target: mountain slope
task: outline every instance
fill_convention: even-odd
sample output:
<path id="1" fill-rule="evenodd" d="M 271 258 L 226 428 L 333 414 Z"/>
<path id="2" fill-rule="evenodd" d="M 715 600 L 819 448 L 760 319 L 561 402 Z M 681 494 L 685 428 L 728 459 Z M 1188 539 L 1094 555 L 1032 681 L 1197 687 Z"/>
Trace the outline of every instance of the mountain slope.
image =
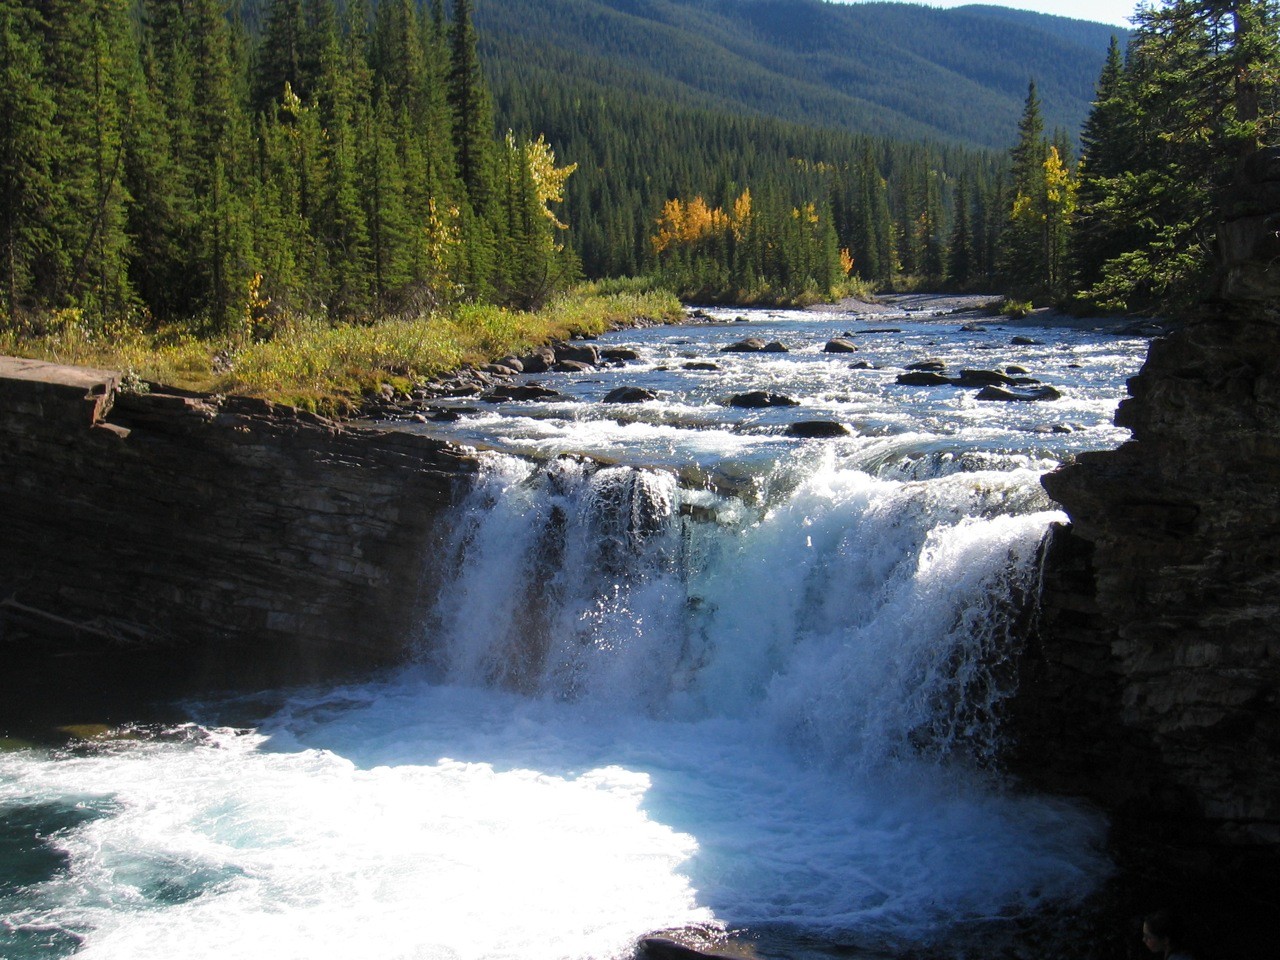
<path id="1" fill-rule="evenodd" d="M 1124 31 L 1064 18 L 979 6 L 942 10 L 902 3 L 841 4 L 810 0 L 493 0 L 476 4 L 475 19 L 489 61 L 502 60 L 510 83 L 539 76 L 597 80 L 690 106 L 732 111 L 903 139 L 928 139 L 1000 150 L 1011 144 L 1029 79 L 1036 79 L 1047 125 L 1077 132 L 1086 115 L 1110 36 Z"/>

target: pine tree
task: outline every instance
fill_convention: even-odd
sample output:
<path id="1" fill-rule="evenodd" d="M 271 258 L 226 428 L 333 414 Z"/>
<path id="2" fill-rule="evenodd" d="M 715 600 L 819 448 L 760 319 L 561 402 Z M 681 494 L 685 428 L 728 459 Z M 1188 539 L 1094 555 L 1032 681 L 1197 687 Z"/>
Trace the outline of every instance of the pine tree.
<path id="1" fill-rule="evenodd" d="M 33 14 L 16 0 L 0 0 L 0 326 L 13 323 L 31 304 L 29 297 L 35 284 L 35 273 L 40 255 L 49 245 L 48 225 L 54 187 L 50 174 L 50 152 L 56 141 L 52 125 L 53 99 L 43 82 L 44 69 L 38 46 L 29 40 L 37 30 Z"/>
<path id="2" fill-rule="evenodd" d="M 1048 152 L 1038 94 L 1034 80 L 1029 83 L 1023 113 L 1018 124 L 1018 140 L 1010 151 L 1012 202 L 1007 213 L 1007 224 L 1001 238 L 1000 269 L 1003 281 L 1010 291 L 1023 296 L 1038 296 L 1045 293 L 1049 274 L 1045 212 L 1045 158 Z"/>
<path id="3" fill-rule="evenodd" d="M 478 55 L 476 38 L 471 19 L 471 0 L 455 0 L 450 35 L 450 65 L 447 79 L 449 104 L 452 116 L 453 143 L 459 175 L 471 206 L 476 213 L 483 215 L 489 199 L 492 178 L 491 163 L 493 133 L 492 110 Z"/>
<path id="4" fill-rule="evenodd" d="M 965 180 L 960 180 L 955 193 L 951 232 L 948 244 L 948 266 L 946 277 L 948 283 L 958 289 L 966 289 L 975 276 L 974 262 L 973 239 L 970 226 L 971 214 L 968 189 Z"/>
<path id="5" fill-rule="evenodd" d="M 254 114 L 268 113 L 278 104 L 287 83 L 299 98 L 310 95 L 308 79 L 303 76 L 305 27 L 301 0 L 269 0 L 266 10 L 266 24 L 264 34 L 258 45 L 254 59 L 255 65 L 251 91 L 251 109 Z"/>
<path id="6" fill-rule="evenodd" d="M 127 63 L 134 55 L 125 0 L 46 0 L 44 7 L 44 53 L 59 140 L 51 156 L 51 176 L 57 187 L 51 226 L 53 234 L 53 270 L 47 274 L 46 303 L 84 306 L 100 327 L 122 316 L 134 300 L 128 279 L 129 240 L 125 227 L 129 199 L 123 179 L 130 112 Z"/>
<path id="7" fill-rule="evenodd" d="M 1222 190 L 1232 182 L 1239 157 L 1275 139 L 1280 55 L 1276 26 L 1280 19 L 1274 3 L 1257 0 L 1175 0 L 1160 7 L 1141 7 L 1122 77 L 1112 83 L 1116 93 L 1097 105 L 1089 130 L 1080 216 L 1081 232 L 1075 242 L 1082 281 L 1096 280 L 1086 293 L 1095 302 L 1114 309 L 1186 307 L 1207 287 L 1214 225 L 1220 219 Z"/>

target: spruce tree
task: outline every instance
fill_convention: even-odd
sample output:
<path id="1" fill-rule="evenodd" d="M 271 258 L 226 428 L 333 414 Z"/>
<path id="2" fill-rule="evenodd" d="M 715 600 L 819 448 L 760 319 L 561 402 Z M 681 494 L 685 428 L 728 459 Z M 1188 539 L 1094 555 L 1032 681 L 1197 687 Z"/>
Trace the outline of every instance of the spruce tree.
<path id="1" fill-rule="evenodd" d="M 35 16 L 17 0 L 0 0 L 0 326 L 14 323 L 23 312 L 34 305 L 31 300 L 39 259 L 50 243 L 49 226 L 54 185 L 50 173 L 50 152 L 57 142 L 52 124 L 53 98 L 43 81 L 44 70 L 38 45 L 31 40 L 36 30 Z"/>
<path id="2" fill-rule="evenodd" d="M 447 77 L 448 99 L 452 117 L 453 142 L 459 175 L 472 208 L 478 214 L 483 214 L 488 204 L 492 178 L 493 127 L 491 106 L 478 55 L 476 36 L 471 20 L 471 0 L 455 0 L 450 35 L 450 63 Z"/>

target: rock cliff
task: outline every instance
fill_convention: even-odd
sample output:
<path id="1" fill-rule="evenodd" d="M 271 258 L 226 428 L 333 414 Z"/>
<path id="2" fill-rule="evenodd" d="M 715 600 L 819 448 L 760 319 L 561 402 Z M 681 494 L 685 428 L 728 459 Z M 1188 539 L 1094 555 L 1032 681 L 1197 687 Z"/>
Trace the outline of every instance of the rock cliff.
<path id="1" fill-rule="evenodd" d="M 1244 165 L 1230 221 L 1221 231 L 1216 295 L 1176 333 L 1155 342 L 1115 419 L 1134 434 L 1119 450 L 1089 454 L 1045 478 L 1044 486 L 1072 518 L 1069 526 L 1056 530 L 1048 547 L 1042 637 L 1024 663 L 1024 686 L 1016 711 L 1019 765 L 1030 777 L 1054 788 L 1089 794 L 1123 816 L 1139 818 L 1184 841 L 1280 855 L 1280 469 L 1280 151 L 1263 151 Z"/>
<path id="2" fill-rule="evenodd" d="M 117 374 L 0 357 L 0 625 L 9 640 L 55 635 L 90 649 L 182 648 L 184 659 L 228 663 L 265 678 L 297 680 L 345 669 L 366 668 L 402 660 L 425 599 L 422 582 L 443 507 L 452 501 L 458 480 L 475 469 L 467 457 L 441 443 L 407 434 L 349 427 L 263 401 L 159 392 L 121 392 Z"/>

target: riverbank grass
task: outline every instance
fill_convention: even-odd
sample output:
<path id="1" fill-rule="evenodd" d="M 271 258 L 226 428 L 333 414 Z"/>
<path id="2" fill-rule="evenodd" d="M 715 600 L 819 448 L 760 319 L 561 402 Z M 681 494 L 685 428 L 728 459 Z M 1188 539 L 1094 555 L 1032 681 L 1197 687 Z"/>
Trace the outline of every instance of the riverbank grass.
<path id="1" fill-rule="evenodd" d="M 342 414 L 358 407 L 361 397 L 389 382 L 399 390 L 470 363 L 478 365 L 508 354 L 518 354 L 554 339 L 596 334 L 642 322 L 676 322 L 684 316 L 677 298 L 662 291 L 584 285 L 535 314 L 482 305 L 466 305 L 425 317 L 366 324 L 336 324 L 306 316 L 275 317 L 268 331 L 251 322 L 232 334 L 205 338 L 177 330 L 150 331 L 120 323 L 105 331 L 88 324 L 78 310 L 60 311 L 22 329 L 0 331 L 0 354 L 125 372 L 131 381 L 149 381 L 201 392 L 256 396 L 326 414 Z"/>

